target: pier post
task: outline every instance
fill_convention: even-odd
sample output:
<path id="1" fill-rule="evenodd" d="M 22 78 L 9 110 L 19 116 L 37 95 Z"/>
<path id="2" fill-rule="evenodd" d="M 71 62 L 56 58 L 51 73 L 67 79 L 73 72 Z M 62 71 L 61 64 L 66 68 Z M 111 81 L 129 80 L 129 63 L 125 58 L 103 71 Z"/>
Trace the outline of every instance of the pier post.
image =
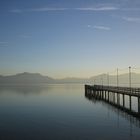
<path id="1" fill-rule="evenodd" d="M 111 91 L 110 97 L 110 101 L 112 104 L 112 100 L 113 94 Z"/>
<path id="2" fill-rule="evenodd" d="M 108 90 L 108 102 L 109 100 L 109 94 L 110 94 Z"/>
<path id="3" fill-rule="evenodd" d="M 102 99 L 102 89 L 100 92 L 100 99 Z"/>
<path id="4" fill-rule="evenodd" d="M 138 97 L 138 112 L 140 115 L 140 97 Z"/>
<path id="5" fill-rule="evenodd" d="M 120 105 L 120 95 L 121 94 L 117 93 L 117 105 Z"/>
<path id="6" fill-rule="evenodd" d="M 113 102 L 115 105 L 115 92 L 113 95 Z"/>
<path id="7" fill-rule="evenodd" d="M 100 94 L 99 95 L 99 99 L 101 99 L 101 89 L 99 92 Z"/>
<path id="8" fill-rule="evenodd" d="M 99 89 L 96 95 L 97 98 L 101 97 L 100 96 L 100 92 Z"/>
<path id="9" fill-rule="evenodd" d="M 124 94 L 122 94 L 123 102 L 123 108 L 125 105 L 125 98 Z"/>
<path id="10" fill-rule="evenodd" d="M 94 95 L 94 99 L 96 97 L 97 91 L 95 91 Z"/>
<path id="11" fill-rule="evenodd" d="M 102 89 L 102 99 L 104 99 L 104 91 Z"/>
<path id="12" fill-rule="evenodd" d="M 100 89 L 100 100 L 102 97 L 102 91 Z"/>
<path id="13" fill-rule="evenodd" d="M 131 103 L 132 105 L 131 100 L 131 96 L 129 96 L 129 102 L 130 110 L 132 110 L 132 106 Z"/>

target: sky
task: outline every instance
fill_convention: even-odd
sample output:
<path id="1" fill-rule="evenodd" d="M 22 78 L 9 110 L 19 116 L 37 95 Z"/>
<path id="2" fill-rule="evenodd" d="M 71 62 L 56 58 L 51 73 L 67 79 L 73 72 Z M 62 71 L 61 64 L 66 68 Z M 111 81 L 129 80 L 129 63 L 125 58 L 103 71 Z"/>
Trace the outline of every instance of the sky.
<path id="1" fill-rule="evenodd" d="M 140 58 L 140 0 L 23 0 L 0 0 L 0 75 L 9 75 L 24 72 L 40 73 L 46 75 L 56 78 L 73 77 L 88 77 L 102 73 L 106 73 L 114 69 L 132 66 L 138 67 Z"/>

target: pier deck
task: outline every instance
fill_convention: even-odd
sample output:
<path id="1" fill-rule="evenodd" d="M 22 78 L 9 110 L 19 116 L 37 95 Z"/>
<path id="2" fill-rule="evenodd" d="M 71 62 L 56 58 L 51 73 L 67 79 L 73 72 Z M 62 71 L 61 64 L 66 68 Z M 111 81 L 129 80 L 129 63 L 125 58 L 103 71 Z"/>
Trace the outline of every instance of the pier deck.
<path id="1" fill-rule="evenodd" d="M 111 92 L 123 94 L 133 96 L 140 97 L 140 88 L 135 88 L 123 87 L 109 86 L 95 85 L 85 85 L 85 89 L 89 90 L 90 92 L 99 91 Z"/>

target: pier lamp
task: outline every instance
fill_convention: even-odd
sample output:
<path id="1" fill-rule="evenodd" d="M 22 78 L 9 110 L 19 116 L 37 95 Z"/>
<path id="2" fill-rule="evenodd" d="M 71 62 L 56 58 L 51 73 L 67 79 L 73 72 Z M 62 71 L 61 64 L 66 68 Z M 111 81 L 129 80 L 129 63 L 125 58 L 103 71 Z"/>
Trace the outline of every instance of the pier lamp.
<path id="1" fill-rule="evenodd" d="M 109 84 L 110 80 L 109 77 L 109 73 L 107 73 L 107 83 L 109 88 Z"/>
<path id="2" fill-rule="evenodd" d="M 131 89 L 131 66 L 129 66 L 129 86 Z"/>
<path id="3" fill-rule="evenodd" d="M 118 68 L 117 69 L 117 88 L 119 85 L 119 79 Z"/>

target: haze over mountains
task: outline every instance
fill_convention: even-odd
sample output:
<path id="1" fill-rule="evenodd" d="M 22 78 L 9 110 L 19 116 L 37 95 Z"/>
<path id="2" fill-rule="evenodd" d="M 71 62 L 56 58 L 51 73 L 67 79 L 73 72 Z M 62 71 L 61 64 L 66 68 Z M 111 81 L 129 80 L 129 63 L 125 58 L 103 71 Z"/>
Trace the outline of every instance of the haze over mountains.
<path id="1" fill-rule="evenodd" d="M 95 84 L 102 84 L 102 81 L 104 85 L 108 85 L 108 76 L 109 78 L 109 85 L 115 85 L 116 87 L 117 83 L 117 76 L 115 75 L 109 75 L 109 76 L 106 74 L 101 74 L 103 75 L 94 76 L 90 78 L 90 82 L 94 83 L 93 82 L 93 80 Z M 118 76 L 119 86 L 129 86 L 129 74 L 127 73 L 123 74 L 122 74 Z M 140 86 L 140 74 L 138 73 L 131 73 L 131 85 L 134 86 Z"/>
<path id="2" fill-rule="evenodd" d="M 45 83 L 49 84 L 70 83 L 79 83 L 84 84 L 88 83 L 93 84 L 102 84 L 102 81 L 104 85 L 107 85 L 108 83 L 108 78 L 107 80 L 108 75 L 104 74 L 96 76 L 95 76 L 88 78 L 77 78 L 73 77 L 71 78 L 57 79 L 51 78 L 53 77 L 44 76 L 38 73 L 33 73 L 23 72 L 25 73 L 20 73 L 15 75 L 5 76 L 0 76 L 0 85 L 8 85 L 15 84 L 15 85 L 22 84 L 36 84 Z M 128 86 L 129 82 L 129 75 L 127 74 L 121 74 L 123 75 L 119 75 L 119 83 L 120 85 L 124 85 Z M 134 73 L 131 74 L 132 79 L 132 83 L 135 84 L 139 84 L 140 82 L 140 74 Z M 109 77 L 109 81 L 110 85 L 116 85 L 116 75 L 110 75 Z"/>
<path id="3" fill-rule="evenodd" d="M 33 73 L 23 72 L 25 73 L 20 73 L 15 75 L 5 76 L 0 76 L 0 85 L 11 84 L 35 84 L 46 83 L 50 84 L 63 83 L 84 83 L 88 82 L 88 79 L 84 78 L 86 79 L 82 78 L 68 78 L 60 79 L 56 79 L 46 76 L 44 76 L 38 73 Z"/>

